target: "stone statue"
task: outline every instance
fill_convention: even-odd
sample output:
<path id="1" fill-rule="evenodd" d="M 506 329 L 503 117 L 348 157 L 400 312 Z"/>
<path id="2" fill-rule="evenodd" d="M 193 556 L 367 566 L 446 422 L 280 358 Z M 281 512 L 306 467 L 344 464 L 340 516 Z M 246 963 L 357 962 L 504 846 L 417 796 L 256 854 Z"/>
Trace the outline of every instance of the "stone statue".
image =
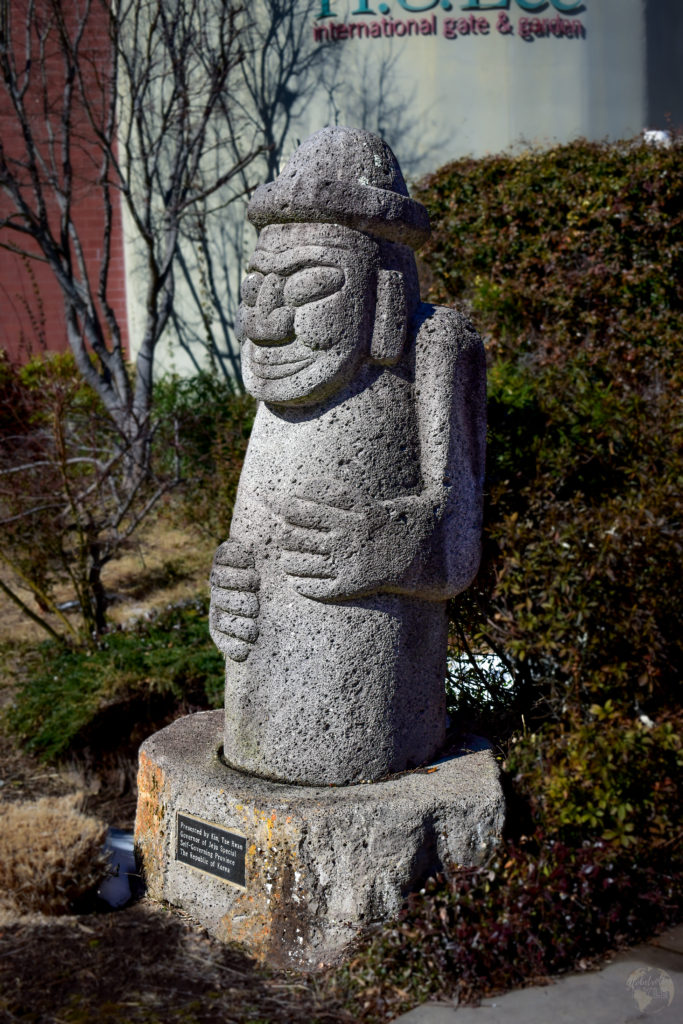
<path id="1" fill-rule="evenodd" d="M 240 323 L 244 382 L 259 404 L 241 478 L 229 538 L 217 551 L 212 574 L 211 633 L 226 658 L 225 709 L 187 715 L 147 739 L 140 749 L 135 843 L 150 896 L 179 906 L 221 940 L 246 944 L 252 954 L 278 967 L 312 969 L 344 960 L 368 925 L 397 915 L 404 895 L 447 866 L 483 863 L 502 832 L 504 801 L 494 756 L 486 741 L 466 736 L 458 750 L 445 752 L 446 600 L 467 586 L 478 568 L 484 450 L 484 358 L 480 340 L 466 319 L 452 310 L 420 304 L 414 249 L 430 232 L 425 208 L 409 198 L 397 161 L 382 140 L 364 131 L 327 127 L 302 144 L 275 182 L 256 189 L 247 212 L 260 233 L 242 288 Z"/>
<path id="2" fill-rule="evenodd" d="M 300 146 L 276 181 L 256 189 L 247 214 L 260 233 L 242 285 L 239 321 L 244 383 L 259 405 L 240 482 L 229 539 L 217 550 L 212 575 L 211 634 L 226 659 L 224 759 L 229 766 L 268 780 L 313 785 L 374 781 L 426 762 L 438 754 L 445 737 L 446 601 L 471 583 L 479 563 L 485 432 L 485 369 L 482 343 L 467 319 L 451 309 L 421 304 L 413 249 L 429 236 L 428 213 L 409 196 L 395 156 L 382 140 L 365 131 L 336 127 L 320 130 Z"/>

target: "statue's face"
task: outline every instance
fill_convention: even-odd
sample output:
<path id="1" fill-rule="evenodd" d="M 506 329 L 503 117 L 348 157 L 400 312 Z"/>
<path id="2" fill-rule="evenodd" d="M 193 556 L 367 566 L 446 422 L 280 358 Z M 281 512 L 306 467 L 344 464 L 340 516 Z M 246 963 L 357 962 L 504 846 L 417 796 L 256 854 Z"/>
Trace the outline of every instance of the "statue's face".
<path id="1" fill-rule="evenodd" d="M 369 351 L 374 319 L 376 281 L 379 253 L 377 244 L 357 231 L 335 225 L 293 224 L 268 226 L 261 232 L 242 284 L 238 331 L 242 344 L 242 372 L 246 388 L 255 398 L 278 404 L 311 404 L 329 396 L 351 380 Z"/>

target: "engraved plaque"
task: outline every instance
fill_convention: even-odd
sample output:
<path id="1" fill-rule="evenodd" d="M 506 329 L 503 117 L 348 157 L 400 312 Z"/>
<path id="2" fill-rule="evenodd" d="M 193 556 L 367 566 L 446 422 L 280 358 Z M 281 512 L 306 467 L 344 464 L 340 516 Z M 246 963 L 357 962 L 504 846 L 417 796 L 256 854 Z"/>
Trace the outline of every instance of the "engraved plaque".
<path id="1" fill-rule="evenodd" d="M 176 859 L 196 869 L 212 875 L 245 889 L 245 871 L 246 837 L 240 834 L 191 815 L 178 812 L 176 826 Z"/>

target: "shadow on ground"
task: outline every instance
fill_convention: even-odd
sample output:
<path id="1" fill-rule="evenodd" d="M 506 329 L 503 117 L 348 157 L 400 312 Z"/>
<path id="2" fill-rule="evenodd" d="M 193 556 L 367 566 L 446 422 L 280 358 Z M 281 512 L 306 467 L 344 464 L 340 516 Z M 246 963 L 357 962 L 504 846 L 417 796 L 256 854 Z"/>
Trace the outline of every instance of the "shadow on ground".
<path id="1" fill-rule="evenodd" d="M 260 968 L 244 953 L 216 942 L 181 915 L 146 901 L 118 913 L 62 918 L 5 919 L 0 928 L 0 1021 L 36 1024 L 142 1024 L 216 1024 L 295 1024 L 353 1024 L 353 1018 L 323 995 L 321 985 L 315 978 L 269 973 Z"/>

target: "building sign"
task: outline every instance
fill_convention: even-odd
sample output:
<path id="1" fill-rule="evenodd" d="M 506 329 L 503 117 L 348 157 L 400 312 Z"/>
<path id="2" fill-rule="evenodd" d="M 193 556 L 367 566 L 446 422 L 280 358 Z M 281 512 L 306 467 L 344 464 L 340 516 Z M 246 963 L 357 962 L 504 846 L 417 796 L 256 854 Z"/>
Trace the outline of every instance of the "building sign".
<path id="1" fill-rule="evenodd" d="M 529 42 L 545 38 L 581 39 L 586 37 L 585 25 L 576 15 L 586 10 L 586 4 L 572 0 L 469 0 L 458 5 L 451 0 L 393 0 L 389 3 L 372 0 L 352 0 L 357 6 L 347 14 L 346 20 L 336 20 L 342 0 L 319 0 L 319 12 L 312 30 L 315 42 L 340 41 L 352 39 L 439 36 L 452 40 L 468 37 L 482 37 L 495 33 Z M 441 12 L 448 12 L 447 18 Z"/>

